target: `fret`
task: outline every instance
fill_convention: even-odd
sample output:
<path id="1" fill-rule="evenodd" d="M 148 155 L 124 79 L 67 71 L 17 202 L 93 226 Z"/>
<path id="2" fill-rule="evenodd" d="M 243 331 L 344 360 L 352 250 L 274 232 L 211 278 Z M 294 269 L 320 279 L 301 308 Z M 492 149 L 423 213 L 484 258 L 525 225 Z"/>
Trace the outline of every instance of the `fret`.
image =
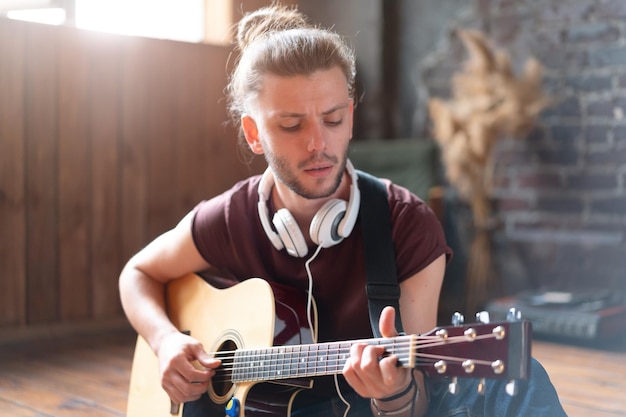
<path id="1" fill-rule="evenodd" d="M 342 342 L 344 343 L 340 343 L 339 356 L 339 365 L 341 370 L 349 358 L 349 354 L 352 344 L 353 343 L 346 342 Z"/>
<path id="2" fill-rule="evenodd" d="M 285 362 L 284 369 L 284 376 L 287 377 L 293 377 L 294 375 L 293 363 L 294 349 L 292 346 L 285 346 L 284 355 Z"/>
<path id="3" fill-rule="evenodd" d="M 250 353 L 245 351 L 236 351 L 234 355 L 233 367 L 231 375 L 231 379 L 235 382 L 246 380 L 251 378 L 250 370 L 254 369 L 249 362 L 250 362 Z"/>
<path id="4" fill-rule="evenodd" d="M 251 358 L 251 362 L 250 364 L 251 368 L 248 372 L 251 377 L 250 380 L 259 380 L 263 378 L 266 374 L 266 370 L 264 368 L 266 365 L 266 358 L 264 358 L 259 350 L 250 351 Z"/>
<path id="5" fill-rule="evenodd" d="M 286 356 L 287 362 L 286 369 L 286 373 L 289 377 L 293 377 L 294 375 L 294 370 L 293 366 L 294 360 L 293 361 L 294 356 L 294 352 L 295 348 L 291 346 L 287 346 L 289 347 L 286 347 Z"/>
<path id="6" fill-rule="evenodd" d="M 310 345 L 305 345 L 301 347 L 301 352 L 300 356 L 298 360 L 298 376 L 306 376 L 307 374 L 309 359 L 310 349 Z"/>
<path id="7" fill-rule="evenodd" d="M 270 374 L 271 354 L 267 354 L 268 350 L 254 350 L 253 352 L 254 364 L 252 372 L 255 380 L 264 380 L 269 378 Z"/>
<path id="8" fill-rule="evenodd" d="M 328 356 L 327 368 L 329 372 L 334 373 L 337 371 L 338 367 L 339 351 L 339 347 L 337 344 L 333 344 L 332 347 L 329 347 Z"/>
<path id="9" fill-rule="evenodd" d="M 261 369 L 260 359 L 255 351 L 253 350 L 249 352 L 250 361 L 249 368 L 245 371 L 246 377 L 247 375 L 246 379 L 250 380 L 254 380 L 260 377 L 259 373 Z"/>
<path id="10" fill-rule="evenodd" d="M 241 365 L 242 360 L 241 359 L 241 352 L 237 350 L 234 354 L 234 357 L 232 363 L 231 380 L 236 381 L 240 379 L 242 370 L 243 369 L 245 368 L 245 365 Z M 222 366 L 228 365 L 224 362 L 222 362 Z"/>
<path id="11" fill-rule="evenodd" d="M 265 359 L 265 379 L 275 379 L 278 357 L 277 352 L 279 351 L 275 348 L 269 350 L 267 355 Z"/>
<path id="12" fill-rule="evenodd" d="M 267 349 L 269 350 L 264 350 L 260 357 L 262 361 L 261 371 L 263 378 L 260 379 L 270 380 L 274 378 L 276 359 L 276 349 Z"/>
<path id="13" fill-rule="evenodd" d="M 280 352 L 280 367 L 279 371 L 281 378 L 288 378 L 289 376 L 289 358 L 287 355 L 287 348 L 283 346 L 283 347 Z"/>
<path id="14" fill-rule="evenodd" d="M 307 376 L 312 376 L 316 375 L 317 367 L 317 365 L 318 345 L 311 345 L 311 349 L 309 351 L 307 367 Z"/>
<path id="15" fill-rule="evenodd" d="M 318 370 L 319 374 L 327 374 L 328 372 L 328 363 L 329 345 L 327 344 L 322 344 L 319 346 L 318 357 Z"/>
<path id="16" fill-rule="evenodd" d="M 283 352 L 283 348 L 279 348 L 274 350 L 273 349 L 273 354 L 272 356 L 273 360 L 272 364 L 273 364 L 272 372 L 271 372 L 274 377 L 277 378 L 281 378 L 282 376 L 281 372 L 282 372 L 283 357 L 282 352 Z"/>
<path id="17" fill-rule="evenodd" d="M 306 371 L 305 376 L 310 376 L 315 375 L 315 366 L 316 362 L 317 346 L 315 345 L 310 345 L 307 354 Z"/>

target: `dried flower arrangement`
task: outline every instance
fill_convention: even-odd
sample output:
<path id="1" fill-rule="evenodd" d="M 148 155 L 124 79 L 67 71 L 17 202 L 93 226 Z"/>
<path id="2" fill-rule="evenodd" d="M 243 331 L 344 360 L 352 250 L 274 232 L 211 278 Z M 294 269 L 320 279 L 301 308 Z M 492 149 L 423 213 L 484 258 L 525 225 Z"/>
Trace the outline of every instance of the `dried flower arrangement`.
<path id="1" fill-rule="evenodd" d="M 433 125 L 433 135 L 441 150 L 442 160 L 448 181 L 457 191 L 461 199 L 469 203 L 472 213 L 475 233 L 469 254 L 466 279 L 466 306 L 467 310 L 479 308 L 489 297 L 489 288 L 496 284 L 491 267 L 491 248 L 490 231 L 494 224 L 491 207 L 492 195 L 491 189 L 493 166 L 492 150 L 498 140 L 509 137 L 523 138 L 534 126 L 540 112 L 548 105 L 550 100 L 542 91 L 541 84 L 544 69 L 539 62 L 532 58 L 528 59 L 521 76 L 515 76 L 509 54 L 494 48 L 481 32 L 470 30 L 458 30 L 458 34 L 468 53 L 468 57 L 461 72 L 454 75 L 452 81 L 452 98 L 448 101 L 435 98 L 429 100 L 429 112 Z"/>

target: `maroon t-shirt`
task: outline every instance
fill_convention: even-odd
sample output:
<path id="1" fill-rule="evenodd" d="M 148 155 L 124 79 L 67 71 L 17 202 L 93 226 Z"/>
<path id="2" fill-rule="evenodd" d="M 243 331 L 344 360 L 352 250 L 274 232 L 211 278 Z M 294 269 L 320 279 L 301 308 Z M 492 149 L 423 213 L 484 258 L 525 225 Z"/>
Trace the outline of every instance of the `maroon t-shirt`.
<path id="1" fill-rule="evenodd" d="M 259 277 L 269 281 L 273 281 L 306 291 L 308 287 L 308 279 L 305 267 L 306 260 L 312 256 L 317 247 L 311 247 L 307 256 L 303 258 L 293 257 L 284 250 L 275 250 L 263 229 L 257 212 L 259 176 L 254 176 L 238 183 L 229 190 L 211 200 L 203 201 L 196 207 L 192 231 L 195 243 L 199 251 L 209 264 L 235 280 L 242 281 L 251 277 Z M 313 292 L 319 316 L 318 342 L 347 340 L 372 337 L 368 313 L 368 303 L 365 290 L 366 278 L 361 220 L 360 215 L 351 234 L 340 243 L 329 248 L 324 248 L 309 265 L 313 279 Z M 446 244 L 442 228 L 436 216 L 424 202 L 406 189 L 385 180 L 393 226 L 392 234 L 396 258 L 398 278 L 400 282 L 414 275 L 443 254 L 450 256 L 451 252 Z M 274 212 L 271 204 L 269 208 L 270 219 Z"/>

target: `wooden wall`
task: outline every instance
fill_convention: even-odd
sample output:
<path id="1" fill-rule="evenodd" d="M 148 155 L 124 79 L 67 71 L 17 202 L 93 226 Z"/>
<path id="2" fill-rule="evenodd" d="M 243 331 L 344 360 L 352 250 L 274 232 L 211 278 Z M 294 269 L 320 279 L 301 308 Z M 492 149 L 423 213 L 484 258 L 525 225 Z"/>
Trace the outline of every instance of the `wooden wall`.
<path id="1" fill-rule="evenodd" d="M 207 198 L 229 187 L 235 181 L 261 169 L 247 166 L 238 152 L 234 130 L 224 125 L 227 118 L 223 96 L 230 48 L 226 47 L 111 35 L 0 19 L 0 335 L 16 330 L 123 318 L 117 290 L 117 277 L 125 261 L 155 236 L 169 228 L 201 199 Z"/>

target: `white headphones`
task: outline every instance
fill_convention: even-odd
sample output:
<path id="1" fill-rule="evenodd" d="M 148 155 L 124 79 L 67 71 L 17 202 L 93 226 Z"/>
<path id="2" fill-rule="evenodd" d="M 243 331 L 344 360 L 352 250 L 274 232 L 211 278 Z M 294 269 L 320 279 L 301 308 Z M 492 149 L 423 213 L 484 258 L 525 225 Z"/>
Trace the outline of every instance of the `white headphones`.
<path id="1" fill-rule="evenodd" d="M 360 194 L 356 172 L 351 162 L 347 159 L 346 168 L 351 178 L 350 197 L 349 202 L 339 199 L 331 199 L 322 206 L 312 219 L 309 230 L 310 236 L 314 243 L 325 248 L 338 244 L 350 234 L 356 222 L 360 204 Z M 263 175 L 259 184 L 258 191 L 259 196 L 258 211 L 263 228 L 274 247 L 278 250 L 285 248 L 288 253 L 295 257 L 303 257 L 307 255 L 308 249 L 305 239 L 291 213 L 285 208 L 279 210 L 274 214 L 272 222 L 277 232 L 270 227 L 267 204 L 274 182 L 274 177 L 269 167 Z"/>

